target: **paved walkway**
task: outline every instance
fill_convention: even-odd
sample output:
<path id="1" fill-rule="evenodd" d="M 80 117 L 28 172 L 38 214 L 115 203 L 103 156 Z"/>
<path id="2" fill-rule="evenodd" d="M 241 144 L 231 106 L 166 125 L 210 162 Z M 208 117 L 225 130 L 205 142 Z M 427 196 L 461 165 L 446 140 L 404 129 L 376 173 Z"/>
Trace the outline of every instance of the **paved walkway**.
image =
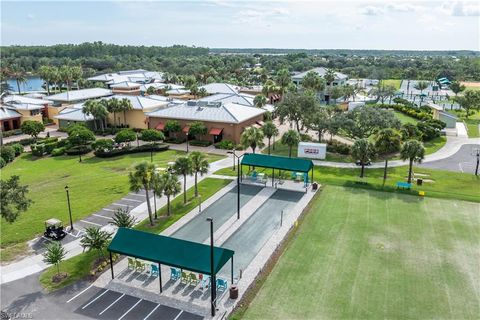
<path id="1" fill-rule="evenodd" d="M 74 223 L 74 229 L 82 230 L 88 226 L 96 226 L 100 227 L 104 230 L 113 231 L 114 227 L 109 223 L 114 210 L 119 207 L 132 208 L 130 212 L 138 221 L 142 221 L 148 217 L 147 205 L 146 201 L 140 203 L 136 201 L 141 199 L 143 193 L 135 194 L 131 193 L 119 200 L 99 211 Z M 43 262 L 42 254 L 40 253 L 26 257 L 20 260 L 4 266 L 0 266 L 1 284 L 13 281 L 27 276 L 45 269 L 49 266 Z M 75 232 L 73 236 L 63 245 L 68 252 L 66 257 L 67 259 L 83 252 L 83 248 L 80 245 L 80 235 Z M 198 182 L 208 177 L 218 170 L 232 165 L 232 158 L 227 158 L 216 161 L 210 164 L 209 172 L 203 176 L 198 176 Z M 157 208 L 160 208 L 166 204 L 166 197 L 157 198 Z M 187 176 L 187 189 L 194 185 L 194 176 Z M 153 194 L 150 202 L 153 204 Z M 181 183 L 184 178 L 180 178 Z"/>

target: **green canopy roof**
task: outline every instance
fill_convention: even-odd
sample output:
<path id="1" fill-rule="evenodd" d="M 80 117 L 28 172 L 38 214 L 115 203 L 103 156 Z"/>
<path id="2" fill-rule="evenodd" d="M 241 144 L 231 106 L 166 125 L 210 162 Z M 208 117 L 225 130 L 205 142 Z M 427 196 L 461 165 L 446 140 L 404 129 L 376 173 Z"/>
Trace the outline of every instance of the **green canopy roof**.
<path id="1" fill-rule="evenodd" d="M 284 170 L 293 171 L 303 172 L 307 172 L 313 168 L 313 162 L 310 160 L 301 159 L 297 158 L 290 158 L 284 157 L 259 154 L 245 154 L 241 160 L 242 165 L 246 165 Z"/>
<path id="2" fill-rule="evenodd" d="M 207 274 L 211 274 L 210 263 L 210 246 L 203 244 L 174 238 L 125 228 L 120 228 L 108 247 L 109 251 L 121 254 L 167 265 L 200 273 Z M 234 254 L 234 251 L 227 249 L 218 247 L 214 247 L 214 272 L 217 273 Z M 207 222 L 205 227 L 208 228 Z"/>

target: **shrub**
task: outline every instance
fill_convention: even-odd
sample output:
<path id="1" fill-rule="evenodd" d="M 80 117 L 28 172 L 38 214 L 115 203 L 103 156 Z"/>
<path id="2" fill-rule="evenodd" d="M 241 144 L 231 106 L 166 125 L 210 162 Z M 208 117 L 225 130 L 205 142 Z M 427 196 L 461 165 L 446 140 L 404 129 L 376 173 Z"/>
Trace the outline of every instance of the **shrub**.
<path id="1" fill-rule="evenodd" d="M 422 140 L 424 141 L 428 141 L 440 136 L 440 130 L 432 126 L 425 122 L 419 122 L 417 125 L 418 130 L 421 132 Z"/>
<path id="2" fill-rule="evenodd" d="M 220 142 L 219 142 L 214 145 L 216 147 L 214 148 L 220 149 L 231 150 L 235 147 L 235 143 L 233 141 L 229 140 L 224 140 Z"/>
<path id="3" fill-rule="evenodd" d="M 24 146 L 18 143 L 15 143 L 10 146 L 14 149 L 15 153 L 15 156 L 19 156 L 24 150 Z"/>
<path id="4" fill-rule="evenodd" d="M 15 157 L 15 151 L 13 147 L 11 146 L 4 146 L 0 148 L 0 157 L 7 163 L 13 161 Z"/>
<path id="5" fill-rule="evenodd" d="M 9 137 L 14 135 L 18 135 L 22 134 L 22 133 L 21 129 L 17 129 L 15 130 L 11 130 L 3 132 L 2 131 L 2 135 L 4 138 Z"/>
<path id="6" fill-rule="evenodd" d="M 118 143 L 122 143 L 126 142 L 129 143 L 136 140 L 136 134 L 133 130 L 129 129 L 123 129 L 117 133 L 115 137 L 115 142 Z"/>
<path id="7" fill-rule="evenodd" d="M 31 145 L 31 150 L 33 155 L 38 157 L 42 157 L 44 154 L 44 144 L 35 144 Z"/>
<path id="8" fill-rule="evenodd" d="M 169 137 L 165 139 L 165 142 L 169 143 L 178 144 L 184 143 L 186 140 L 186 138 L 178 137 Z"/>
<path id="9" fill-rule="evenodd" d="M 212 143 L 211 141 L 203 140 L 193 140 L 189 141 L 189 144 L 193 146 L 197 146 L 206 147 L 211 145 Z"/>
<path id="10" fill-rule="evenodd" d="M 65 152 L 66 148 L 64 147 L 59 147 L 61 148 L 56 148 L 52 150 L 51 155 L 54 156 L 60 156 L 65 154 Z"/>
<path id="11" fill-rule="evenodd" d="M 59 140 L 57 143 L 57 148 L 66 147 L 68 146 L 68 140 L 66 139 L 61 139 L 63 140 Z"/>
<path id="12" fill-rule="evenodd" d="M 49 138 L 45 138 L 41 140 L 40 141 L 45 144 L 50 143 L 56 142 L 60 139 L 57 137 L 47 137 Z"/>
<path id="13" fill-rule="evenodd" d="M 78 147 L 72 147 L 68 149 L 64 150 L 67 155 L 73 155 L 86 154 L 92 151 L 92 150 L 91 146 L 87 146 L 89 145 L 80 148 Z"/>
<path id="14" fill-rule="evenodd" d="M 114 144 L 112 140 L 110 139 L 97 139 L 92 145 L 95 151 L 105 151 L 107 152 L 113 150 L 113 146 Z"/>
<path id="15" fill-rule="evenodd" d="M 235 148 L 237 150 L 244 150 L 244 148 L 242 144 L 237 144 Z"/>
<path id="16" fill-rule="evenodd" d="M 348 145 L 337 141 L 336 140 L 332 140 L 332 142 L 328 143 L 327 146 L 327 151 L 331 153 L 336 153 L 345 155 L 349 155 L 351 152 L 351 146 Z"/>
<path id="17" fill-rule="evenodd" d="M 0 168 L 3 168 L 6 164 L 5 160 L 4 159 L 0 157 Z"/>
<path id="18" fill-rule="evenodd" d="M 300 141 L 304 142 L 308 142 L 312 141 L 312 139 L 310 135 L 301 133 L 300 136 Z"/>
<path id="19" fill-rule="evenodd" d="M 53 142 L 49 143 L 45 143 L 44 146 L 44 152 L 47 154 L 52 154 L 50 153 L 54 150 L 53 149 L 57 148 L 57 144 L 56 142 Z"/>
<path id="20" fill-rule="evenodd" d="M 20 144 L 24 146 L 30 145 L 35 142 L 35 139 L 31 138 L 24 138 L 26 139 L 22 139 L 15 142 L 11 142 L 4 145 L 7 145 Z"/>
<path id="21" fill-rule="evenodd" d="M 128 147 L 120 149 L 115 149 L 106 152 L 102 150 L 97 150 L 94 152 L 95 156 L 103 158 L 106 158 L 118 156 L 126 154 L 136 153 L 143 152 L 151 151 L 151 150 L 156 152 L 168 150 L 169 146 L 164 144 L 145 144 L 147 145 L 142 145 L 138 147 Z"/>

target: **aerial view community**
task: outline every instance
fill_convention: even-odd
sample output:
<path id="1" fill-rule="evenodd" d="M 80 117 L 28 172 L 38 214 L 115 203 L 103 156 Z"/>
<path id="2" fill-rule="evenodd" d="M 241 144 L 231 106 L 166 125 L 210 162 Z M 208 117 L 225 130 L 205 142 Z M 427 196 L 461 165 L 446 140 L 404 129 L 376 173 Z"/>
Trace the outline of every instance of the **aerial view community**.
<path id="1" fill-rule="evenodd" d="M 480 319 L 480 4 L 476 1 L 212 1 L 152 1 L 1 1 L 0 80 L 0 277 L 1 319 L 166 319 Z"/>

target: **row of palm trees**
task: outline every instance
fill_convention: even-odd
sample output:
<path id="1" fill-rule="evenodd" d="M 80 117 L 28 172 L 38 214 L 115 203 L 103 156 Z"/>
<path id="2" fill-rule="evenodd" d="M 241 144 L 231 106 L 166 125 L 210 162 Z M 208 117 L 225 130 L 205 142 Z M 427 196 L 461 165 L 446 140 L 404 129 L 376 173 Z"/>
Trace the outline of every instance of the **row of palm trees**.
<path id="1" fill-rule="evenodd" d="M 150 192 L 153 191 L 159 198 L 164 194 L 167 198 L 167 216 L 171 216 L 171 197 L 174 197 L 181 192 L 181 185 L 179 181 L 178 175 L 183 175 L 183 203 L 187 204 L 186 185 L 186 181 L 187 175 L 194 175 L 195 179 L 194 185 L 195 191 L 195 197 L 198 197 L 198 175 L 202 175 L 208 172 L 209 164 L 204 153 L 194 151 L 187 157 L 181 157 L 177 158 L 172 168 L 160 174 L 154 164 L 145 161 L 135 165 L 134 170 L 129 174 L 130 190 L 136 192 L 141 190 L 145 190 L 146 199 L 150 225 L 153 226 L 154 222 L 157 218 L 157 211 L 152 215 L 152 207 L 150 201 Z"/>
<path id="2" fill-rule="evenodd" d="M 72 66 L 66 65 L 59 67 L 44 65 L 39 68 L 39 74 L 41 78 L 45 81 L 48 94 L 50 94 L 50 86 L 54 83 L 54 91 L 60 90 L 61 85 L 64 84 L 67 88 L 68 91 L 71 90 L 72 84 L 75 83 L 78 90 L 80 87 L 80 83 L 83 78 L 83 70 L 81 66 Z"/>
<path id="3" fill-rule="evenodd" d="M 130 100 L 126 98 L 119 99 L 115 98 L 110 98 L 112 99 L 89 100 L 84 104 L 83 111 L 86 115 L 92 115 L 94 119 L 94 127 L 97 131 L 97 120 L 99 120 L 102 132 L 106 126 L 106 120 L 109 113 L 113 113 L 113 123 L 114 127 L 117 127 L 117 121 L 116 114 L 123 111 L 124 125 L 126 124 L 126 112 L 133 109 L 132 104 Z"/>

